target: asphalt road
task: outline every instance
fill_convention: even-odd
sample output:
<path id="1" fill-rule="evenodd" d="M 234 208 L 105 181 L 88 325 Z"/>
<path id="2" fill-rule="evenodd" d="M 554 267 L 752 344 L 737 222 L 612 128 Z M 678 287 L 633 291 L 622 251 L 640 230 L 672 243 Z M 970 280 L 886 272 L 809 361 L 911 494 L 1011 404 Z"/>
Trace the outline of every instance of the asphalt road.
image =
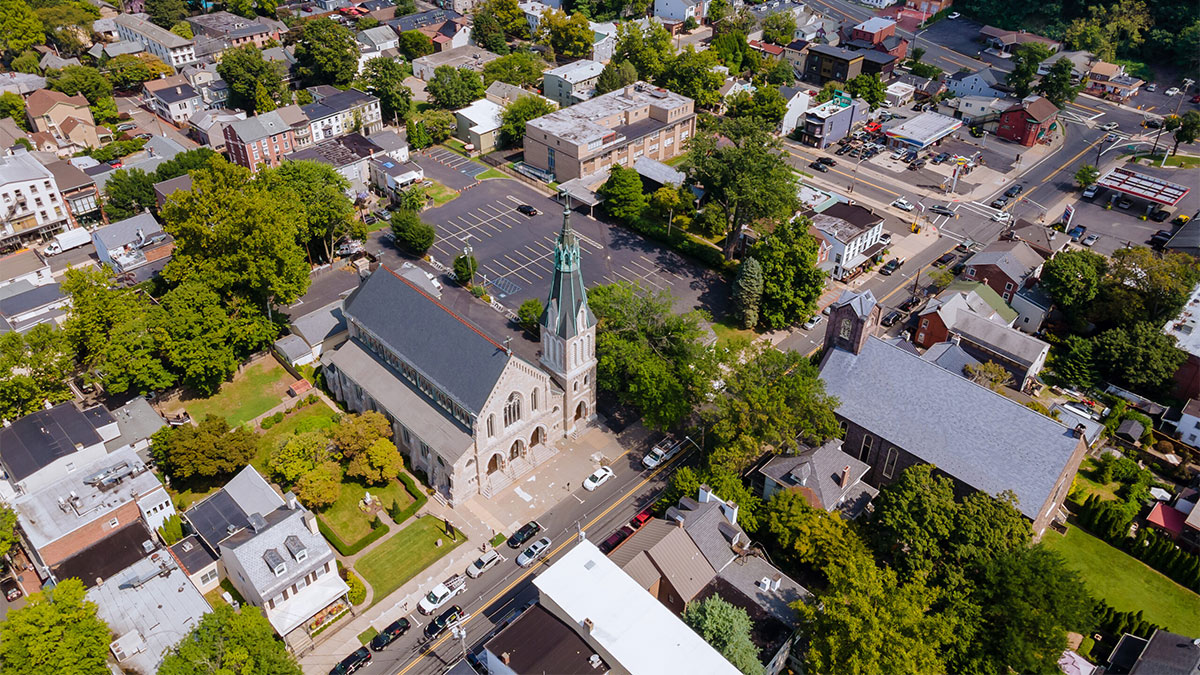
<path id="1" fill-rule="evenodd" d="M 663 466 L 648 471 L 641 464 L 643 451 L 625 453 L 613 465 L 616 476 L 592 493 L 577 488 L 537 520 L 545 529 L 537 536 L 549 536 L 552 541 L 551 554 L 529 568 L 519 568 L 514 561 L 522 549 L 513 550 L 502 544 L 498 549 L 507 559 L 477 579 L 467 581 L 468 590 L 450 601 L 466 610 L 468 617 L 461 625 L 466 630 L 465 649 L 473 653 L 538 595 L 530 580 L 559 553 L 568 549 L 584 533 L 591 541 L 600 542 L 652 503 L 665 486 L 675 468 L 691 460 L 694 452 L 682 453 Z M 423 638 L 424 627 L 432 619 L 414 611 L 408 618 L 413 624 L 410 632 L 381 652 L 375 653 L 372 662 L 358 672 L 367 675 L 431 675 L 441 673 L 463 656 L 464 644 L 447 632 L 431 640 Z"/>

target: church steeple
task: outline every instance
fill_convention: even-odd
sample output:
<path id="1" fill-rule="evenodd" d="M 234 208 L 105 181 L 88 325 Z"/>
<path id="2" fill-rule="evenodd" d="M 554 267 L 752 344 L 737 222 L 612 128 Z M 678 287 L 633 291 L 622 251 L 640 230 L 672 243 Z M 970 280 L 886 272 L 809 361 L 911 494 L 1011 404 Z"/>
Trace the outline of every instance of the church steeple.
<path id="1" fill-rule="evenodd" d="M 578 237 L 570 226 L 570 207 L 564 195 L 563 223 L 555 245 L 554 258 L 555 269 L 544 312 L 541 318 L 542 329 L 564 339 L 569 339 L 594 326 L 595 318 L 588 306 L 587 297 L 581 270 L 581 252 Z"/>

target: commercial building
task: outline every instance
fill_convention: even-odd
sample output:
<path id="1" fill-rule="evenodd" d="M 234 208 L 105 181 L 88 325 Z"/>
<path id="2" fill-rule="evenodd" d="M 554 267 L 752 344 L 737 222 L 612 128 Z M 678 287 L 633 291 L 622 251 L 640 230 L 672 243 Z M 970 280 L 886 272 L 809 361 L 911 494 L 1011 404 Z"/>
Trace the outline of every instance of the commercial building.
<path id="1" fill-rule="evenodd" d="M 178 70 L 196 61 L 195 42 L 171 32 L 135 15 L 129 14 L 120 14 L 114 20 L 118 35 L 121 39 L 140 43 L 148 51 L 156 56 L 164 63 Z"/>
<path id="2" fill-rule="evenodd" d="M 1188 355 L 1174 375 L 1174 393 L 1176 397 L 1184 400 L 1191 399 L 1200 399 L 1200 283 L 1192 291 L 1187 303 L 1178 316 L 1167 322 L 1163 332 L 1175 339 L 1176 346 Z"/>
<path id="3" fill-rule="evenodd" d="M 888 146 L 894 149 L 910 149 L 921 150 L 929 148 L 951 134 L 962 126 L 962 121 L 939 113 L 931 112 L 924 112 L 895 126 L 885 130 L 885 134 L 888 138 Z"/>
<path id="4" fill-rule="evenodd" d="M 885 17 L 872 17 L 850 28 L 848 39 L 843 40 L 840 45 L 854 50 L 875 51 L 885 53 L 897 59 L 904 59 L 907 53 L 909 41 L 901 36 L 896 35 L 896 21 Z"/>
<path id="5" fill-rule="evenodd" d="M 1061 47 L 1061 43 L 1039 35 L 1021 30 L 1007 30 L 992 26 L 985 26 L 980 29 L 980 36 L 991 48 L 1004 53 L 1013 53 L 1020 45 L 1028 43 L 1038 43 L 1048 48 L 1053 52 L 1057 52 Z"/>
<path id="6" fill-rule="evenodd" d="M 694 134 L 696 118 L 692 99 L 639 82 L 526 123 L 524 162 L 528 165 L 559 182 L 606 171 L 614 164 L 630 167 L 641 155 L 663 161 L 682 153 L 684 142 Z"/>
<path id="7" fill-rule="evenodd" d="M 601 63 L 589 60 L 581 60 L 547 71 L 543 75 L 543 92 L 547 98 L 555 102 L 561 107 L 566 107 L 591 98 L 594 94 L 595 86 L 604 67 Z"/>
<path id="8" fill-rule="evenodd" d="M 883 232 L 883 218 L 866 207 L 838 202 L 811 216 L 812 223 L 830 245 L 829 258 L 822 267 L 836 280 L 847 281 L 858 275 L 886 246 L 880 239 Z"/>
<path id="9" fill-rule="evenodd" d="M 45 165 L 53 176 L 62 198 L 66 204 L 68 215 L 77 224 L 95 222 L 101 218 L 98 191 L 94 180 L 80 169 L 65 159 Z"/>
<path id="10" fill-rule="evenodd" d="M 823 149 L 828 147 L 849 134 L 853 127 L 865 120 L 868 112 L 868 105 L 862 99 L 853 99 L 839 93 L 834 98 L 806 111 L 795 129 L 799 132 L 800 141 L 808 145 Z"/>
<path id="11" fill-rule="evenodd" d="M 312 142 L 319 142 L 354 132 L 358 132 L 366 136 L 381 130 L 383 125 L 379 99 L 357 89 L 352 88 L 347 90 L 320 96 L 312 103 L 302 107 L 303 115 L 308 118 Z"/>
<path id="12" fill-rule="evenodd" d="M 497 145 L 501 123 L 501 117 L 505 108 L 490 100 L 485 98 L 475 101 L 470 105 L 454 112 L 457 123 L 454 136 L 473 147 L 473 152 L 484 153 L 491 152 Z"/>
<path id="13" fill-rule="evenodd" d="M 69 227 L 70 223 L 66 205 L 63 201 L 53 173 L 35 159 L 28 151 L 20 150 L 10 155 L 0 156 L 0 245 L 37 240 Z"/>
<path id="14" fill-rule="evenodd" d="M 280 31 L 273 21 L 264 17 L 249 19 L 238 16 L 226 11 L 219 11 L 186 18 L 185 21 L 192 27 L 195 34 L 221 40 L 228 44 L 226 48 L 234 48 L 250 44 L 261 50 L 270 41 L 280 42 Z"/>
<path id="15" fill-rule="evenodd" d="M 1046 136 L 1056 125 L 1058 107 L 1042 96 L 1031 95 L 1001 113 L 996 135 L 1030 148 L 1037 143 L 1048 141 Z"/>

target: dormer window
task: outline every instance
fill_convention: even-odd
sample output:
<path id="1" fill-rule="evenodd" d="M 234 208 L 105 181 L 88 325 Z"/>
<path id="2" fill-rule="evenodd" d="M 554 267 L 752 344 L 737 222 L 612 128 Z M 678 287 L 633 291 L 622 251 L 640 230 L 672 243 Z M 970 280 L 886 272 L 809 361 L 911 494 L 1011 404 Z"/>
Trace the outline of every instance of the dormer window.
<path id="1" fill-rule="evenodd" d="M 286 571 L 286 563 L 284 559 L 275 548 L 269 548 L 263 554 L 263 558 L 267 565 L 273 572 L 276 577 L 282 576 Z"/>
<path id="2" fill-rule="evenodd" d="M 295 535 L 289 535 L 285 540 L 285 544 L 289 552 L 297 562 L 303 562 L 307 557 L 307 551 L 306 547 L 300 539 Z"/>

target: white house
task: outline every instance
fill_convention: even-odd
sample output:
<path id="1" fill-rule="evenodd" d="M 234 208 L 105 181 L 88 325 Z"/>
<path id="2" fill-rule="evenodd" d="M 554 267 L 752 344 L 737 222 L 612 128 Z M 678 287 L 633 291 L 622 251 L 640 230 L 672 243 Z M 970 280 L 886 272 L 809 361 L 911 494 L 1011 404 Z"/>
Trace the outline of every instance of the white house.
<path id="1" fill-rule="evenodd" d="M 780 87 L 779 91 L 787 103 L 787 108 L 780 126 L 779 132 L 784 135 L 790 134 L 797 126 L 803 122 L 806 113 L 814 97 L 814 93 L 806 87 Z"/>
<path id="2" fill-rule="evenodd" d="M 703 23 L 712 0 L 655 0 L 654 7 L 654 16 L 665 21 L 683 23 L 690 17 L 698 23 Z"/>
<path id="3" fill-rule="evenodd" d="M 876 255 L 882 252 L 884 245 L 880 240 L 883 230 L 883 219 L 867 208 L 839 202 L 812 217 L 812 223 L 830 245 L 828 259 L 821 265 L 837 280 L 847 280 L 862 271 Z"/>
<path id="4" fill-rule="evenodd" d="M 1001 75 L 994 70 L 987 68 L 971 73 L 957 72 L 945 80 L 946 88 L 958 97 L 969 96 L 983 96 L 995 98 L 1003 98 L 1007 96 Z"/>
<path id="5" fill-rule="evenodd" d="M 1194 399 L 1189 399 L 1182 410 L 1180 418 L 1176 426 L 1177 434 L 1181 441 L 1195 448 L 1200 448 L 1200 400 Z"/>
<path id="6" fill-rule="evenodd" d="M 986 96 L 972 96 L 963 96 L 956 99 L 958 113 L 964 123 L 970 124 L 977 119 L 992 115 L 998 115 L 1014 105 L 1012 99 Z"/>
<path id="7" fill-rule="evenodd" d="M 123 40 L 132 41 L 142 44 L 146 50 L 158 57 L 164 63 L 178 70 L 196 61 L 195 42 L 171 32 L 135 15 L 129 14 L 120 14 L 114 20 L 118 36 Z"/>
<path id="8" fill-rule="evenodd" d="M 604 66 L 599 62 L 591 60 L 580 60 L 546 71 L 543 75 L 543 94 L 563 108 L 590 98 Z"/>
<path id="9" fill-rule="evenodd" d="M 913 101 L 915 93 L 915 87 L 903 82 L 897 81 L 888 85 L 885 91 L 885 95 L 886 105 L 897 107 L 902 107 Z"/>

